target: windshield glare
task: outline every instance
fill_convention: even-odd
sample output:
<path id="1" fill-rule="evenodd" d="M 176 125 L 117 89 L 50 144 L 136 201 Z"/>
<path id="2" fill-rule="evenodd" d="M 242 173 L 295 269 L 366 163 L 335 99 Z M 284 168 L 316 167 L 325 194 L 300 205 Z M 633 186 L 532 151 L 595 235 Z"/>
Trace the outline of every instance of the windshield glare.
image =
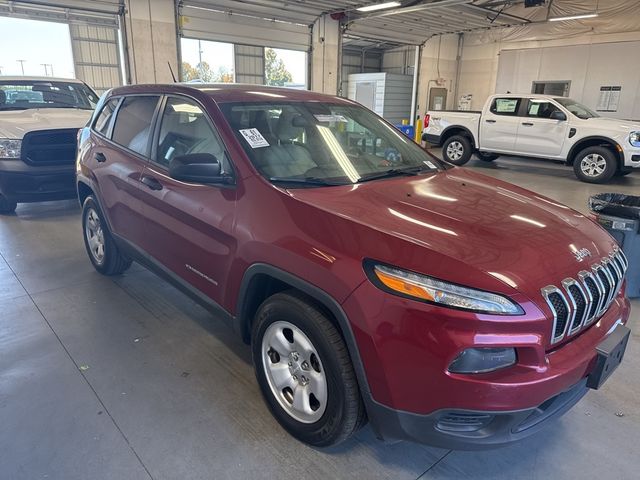
<path id="1" fill-rule="evenodd" d="M 20 80 L 18 81 L 0 81 L 0 110 L 16 110 L 46 108 L 74 108 L 90 110 L 94 109 L 98 101 L 97 95 L 83 83 L 52 81 L 34 81 Z"/>
<path id="2" fill-rule="evenodd" d="M 567 109 L 571 113 L 577 117 L 582 119 L 595 118 L 600 116 L 598 114 L 587 107 L 569 98 L 562 97 L 560 98 L 555 98 L 555 100 Z"/>
<path id="3" fill-rule="evenodd" d="M 282 181 L 288 179 L 295 181 L 309 180 L 309 185 L 336 184 L 350 184 L 375 178 L 383 178 L 386 171 L 395 174 L 405 169 L 413 171 L 435 171 L 441 166 L 415 143 L 370 111 L 360 106 L 311 102 L 292 102 L 283 104 L 265 103 L 242 103 L 222 104 L 221 108 L 243 148 L 257 169 L 268 179 Z"/>

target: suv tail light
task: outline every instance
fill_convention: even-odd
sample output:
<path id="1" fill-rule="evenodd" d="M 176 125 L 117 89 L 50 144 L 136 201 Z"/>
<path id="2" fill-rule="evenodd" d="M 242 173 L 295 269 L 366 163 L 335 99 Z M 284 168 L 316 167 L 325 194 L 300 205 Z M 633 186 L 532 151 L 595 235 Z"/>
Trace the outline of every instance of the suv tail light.
<path id="1" fill-rule="evenodd" d="M 423 128 L 428 128 L 430 120 L 430 115 L 426 113 L 424 117 Z"/>

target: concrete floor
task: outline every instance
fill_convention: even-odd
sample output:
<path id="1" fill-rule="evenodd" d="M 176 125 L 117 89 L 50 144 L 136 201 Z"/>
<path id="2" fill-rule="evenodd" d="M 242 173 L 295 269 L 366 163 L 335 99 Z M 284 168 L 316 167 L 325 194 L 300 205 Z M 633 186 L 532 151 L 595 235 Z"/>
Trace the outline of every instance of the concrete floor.
<path id="1" fill-rule="evenodd" d="M 382 444 L 367 427 L 352 440 L 328 451 L 309 448 L 290 438 L 274 421 L 262 401 L 253 374 L 248 348 L 239 342 L 226 327 L 156 276 L 137 266 L 118 279 L 103 278 L 92 269 L 84 251 L 80 230 L 79 209 L 74 202 L 56 202 L 18 207 L 17 215 L 0 219 L 0 479 L 185 479 L 297 478 L 420 479 L 469 478 L 495 479 L 536 478 L 630 479 L 639 477 L 640 461 L 636 451 L 640 441 L 640 339 L 638 332 L 640 301 L 635 301 L 631 327 L 636 327 L 623 365 L 601 391 L 592 392 L 560 421 L 534 437 L 506 448 L 485 452 L 454 452 L 408 443 Z M 490 165 L 473 160 L 468 167 L 531 189 L 586 212 L 587 196 L 601 191 L 640 192 L 640 172 L 603 187 L 578 183 L 570 170 L 552 163 L 501 159 Z"/>

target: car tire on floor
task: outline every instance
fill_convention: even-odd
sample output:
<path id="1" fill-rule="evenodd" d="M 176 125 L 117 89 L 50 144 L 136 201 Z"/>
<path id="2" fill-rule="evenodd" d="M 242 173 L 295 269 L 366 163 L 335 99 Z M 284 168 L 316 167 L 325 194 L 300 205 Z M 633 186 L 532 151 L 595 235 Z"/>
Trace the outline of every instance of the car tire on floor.
<path id="1" fill-rule="evenodd" d="M 618 170 L 617 160 L 615 154 L 607 148 L 598 146 L 593 146 L 586 148 L 578 153 L 574 160 L 573 167 L 576 177 L 580 180 L 587 183 L 601 184 L 606 183 L 615 175 Z"/>
<path id="2" fill-rule="evenodd" d="M 0 214 L 9 214 L 14 213 L 17 207 L 17 203 L 12 201 L 8 200 L 4 195 L 0 194 Z"/>
<path id="3" fill-rule="evenodd" d="M 108 276 L 121 274 L 131 266 L 132 260 L 126 257 L 119 249 L 115 243 L 109 231 L 103 215 L 99 206 L 92 196 L 88 196 L 83 203 L 82 221 L 83 235 L 85 245 L 87 253 L 95 269 L 100 273 Z"/>
<path id="4" fill-rule="evenodd" d="M 255 318 L 252 335 L 252 350 L 255 373 L 264 398 L 277 421 L 294 437 L 312 446 L 323 447 L 334 445 L 347 439 L 367 421 L 355 374 L 347 348 L 341 335 L 331 321 L 306 297 L 294 291 L 276 293 L 260 306 Z"/>
<path id="5" fill-rule="evenodd" d="M 448 162 L 458 166 L 461 166 L 465 164 L 470 160 L 472 153 L 471 143 L 467 137 L 460 135 L 454 135 L 445 140 L 442 146 L 442 150 L 444 158 Z"/>

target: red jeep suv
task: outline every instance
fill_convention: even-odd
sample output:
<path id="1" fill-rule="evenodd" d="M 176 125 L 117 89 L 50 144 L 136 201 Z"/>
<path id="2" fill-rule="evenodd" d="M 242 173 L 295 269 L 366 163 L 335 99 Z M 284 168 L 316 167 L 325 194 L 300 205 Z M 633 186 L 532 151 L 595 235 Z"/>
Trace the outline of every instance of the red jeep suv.
<path id="1" fill-rule="evenodd" d="M 85 243 L 90 260 L 102 275 L 122 274 L 135 259 L 226 320 L 251 347 L 257 380 L 270 410 L 282 426 L 300 440 L 315 446 L 329 446 L 349 437 L 368 420 L 379 438 L 409 439 L 443 447 L 464 449 L 501 445 L 529 435 L 568 410 L 591 388 L 598 388 L 621 362 L 629 336 L 629 303 L 624 294 L 626 258 L 610 235 L 585 216 L 538 194 L 437 160 L 372 112 L 349 100 L 303 91 L 244 85 L 144 85 L 116 88 L 103 96 L 90 123 L 79 134 L 77 181 Z"/>

